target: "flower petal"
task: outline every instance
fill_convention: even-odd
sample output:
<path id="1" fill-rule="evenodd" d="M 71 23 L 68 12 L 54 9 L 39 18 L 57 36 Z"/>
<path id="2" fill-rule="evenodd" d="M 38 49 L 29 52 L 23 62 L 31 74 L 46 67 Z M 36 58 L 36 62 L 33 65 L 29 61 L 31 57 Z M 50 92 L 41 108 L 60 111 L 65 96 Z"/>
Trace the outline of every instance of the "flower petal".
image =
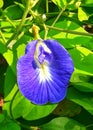
<path id="1" fill-rule="evenodd" d="M 53 54 L 53 58 L 52 62 L 49 67 L 50 71 L 50 72 L 53 76 L 54 77 L 55 77 L 54 74 L 57 74 L 57 77 L 55 78 L 59 79 L 61 79 L 59 80 L 66 83 L 64 84 L 68 84 L 69 81 L 72 73 L 74 70 L 74 65 L 72 60 L 69 54 L 66 49 L 57 42 L 58 41 L 52 40 L 45 40 L 44 42 L 47 46 L 52 52 Z"/>
<path id="2" fill-rule="evenodd" d="M 41 47 L 41 51 L 43 52 L 38 55 L 41 56 L 39 60 L 41 60 L 40 67 L 35 60 L 34 54 L 35 54 L 37 43 L 38 45 L 38 41 L 37 40 L 29 43 L 26 48 L 26 52 L 24 56 L 23 56 L 18 60 L 17 67 L 17 79 L 19 88 L 23 95 L 32 102 L 36 104 L 41 104 L 39 105 L 45 104 L 49 102 L 54 103 L 56 103 L 64 99 L 66 95 L 67 87 L 72 73 L 74 69 L 73 61 L 72 60 L 69 54 L 65 49 L 65 48 L 60 45 L 57 41 L 53 40 L 47 40 L 43 41 L 44 47 L 45 48 L 50 48 L 45 50 L 47 51 L 45 53 L 42 49 Z M 43 61 L 45 60 L 48 60 L 49 64 L 45 64 L 47 63 Z M 45 55 L 45 59 L 43 58 L 43 54 Z M 48 49 L 48 54 L 47 52 Z M 51 50 L 51 54 L 50 52 Z M 51 58 L 52 56 L 52 60 Z M 37 59 L 38 61 L 38 58 Z"/>

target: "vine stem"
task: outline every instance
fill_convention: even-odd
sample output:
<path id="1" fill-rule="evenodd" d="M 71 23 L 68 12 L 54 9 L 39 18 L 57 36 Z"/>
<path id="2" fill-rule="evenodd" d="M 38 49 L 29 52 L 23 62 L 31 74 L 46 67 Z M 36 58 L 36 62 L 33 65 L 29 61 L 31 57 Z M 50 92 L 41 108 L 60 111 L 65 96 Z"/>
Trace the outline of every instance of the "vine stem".
<path id="1" fill-rule="evenodd" d="M 59 31 L 67 33 L 75 34 L 78 35 L 89 36 L 93 37 L 93 34 L 89 33 L 79 32 L 71 30 L 64 29 L 60 28 L 54 27 L 47 25 L 46 26 L 47 28 Z"/>
<path id="2" fill-rule="evenodd" d="M 65 5 L 60 12 L 54 21 L 51 26 L 53 27 L 56 23 L 65 10 L 67 6 L 68 5 Z"/>
<path id="3" fill-rule="evenodd" d="M 31 7 L 30 2 L 32 0 L 27 0 L 26 7 L 21 21 L 16 30 L 9 40 L 8 40 L 6 44 L 8 46 L 6 47 L 12 48 L 13 44 L 15 44 L 15 42 L 13 42 L 16 37 L 24 24 L 26 17 Z"/>
<path id="4" fill-rule="evenodd" d="M 14 95 L 13 96 L 13 97 L 10 103 L 10 109 L 9 107 L 10 113 L 10 115 L 13 120 L 16 121 L 14 118 L 12 111 L 12 105 L 14 100 L 16 96 L 19 91 L 18 89 L 17 89 Z"/>
<path id="5" fill-rule="evenodd" d="M 49 11 L 48 2 L 48 0 L 46 0 L 46 13 L 50 12 Z"/>
<path id="6" fill-rule="evenodd" d="M 51 27 L 53 27 L 56 23 L 65 10 L 67 6 L 68 5 L 65 5 L 57 16 L 53 23 L 52 23 Z M 45 34 L 44 39 L 46 39 L 48 34 L 48 32 L 50 28 L 46 28 L 48 27 L 44 24 L 43 26 L 45 30 Z M 47 2 L 47 0 L 45 1 Z M 47 5 L 47 3 L 45 4 Z"/>
<path id="7" fill-rule="evenodd" d="M 11 102 L 10 103 L 9 109 L 10 115 L 13 121 L 22 127 L 27 129 L 30 130 L 35 130 L 32 128 L 36 128 L 34 127 L 30 126 L 32 127 L 22 124 L 22 123 L 17 121 L 14 117 L 13 115 L 12 108 L 13 102 L 17 95 L 19 91 L 19 90 L 18 88 L 12 98 Z"/>

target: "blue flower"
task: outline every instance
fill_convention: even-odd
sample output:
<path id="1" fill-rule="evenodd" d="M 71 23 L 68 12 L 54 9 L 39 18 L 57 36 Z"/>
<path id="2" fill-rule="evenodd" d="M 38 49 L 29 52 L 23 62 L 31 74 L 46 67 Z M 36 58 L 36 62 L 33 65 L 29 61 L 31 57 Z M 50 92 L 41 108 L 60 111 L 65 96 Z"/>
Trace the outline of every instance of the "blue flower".
<path id="1" fill-rule="evenodd" d="M 45 41 L 39 40 L 34 40 L 27 44 L 26 48 L 25 55 L 21 57 L 18 61 L 17 66 L 17 80 L 19 88 L 19 89 L 24 96 L 32 102 L 32 103 L 41 105 L 49 102 L 52 103 L 57 103 L 64 99 L 66 95 L 68 84 L 72 73 L 74 69 L 73 61 L 72 60 L 69 54 L 64 47 L 60 45 L 61 44 L 54 40 L 43 40 Z"/>

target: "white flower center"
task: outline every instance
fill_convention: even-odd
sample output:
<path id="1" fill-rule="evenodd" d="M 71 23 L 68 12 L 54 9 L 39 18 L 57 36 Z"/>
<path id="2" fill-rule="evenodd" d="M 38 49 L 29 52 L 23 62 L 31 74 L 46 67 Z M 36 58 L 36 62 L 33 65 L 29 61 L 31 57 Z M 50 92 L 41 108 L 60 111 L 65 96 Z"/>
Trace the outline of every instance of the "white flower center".
<path id="1" fill-rule="evenodd" d="M 44 65 L 41 65 L 41 68 L 39 70 L 40 82 L 41 84 L 42 80 L 44 83 L 47 79 L 47 81 L 50 80 L 51 80 L 51 76 L 48 66 Z"/>
<path id="2" fill-rule="evenodd" d="M 51 76 L 49 68 L 49 64 L 51 60 L 52 56 L 50 55 L 52 54 L 50 50 L 44 43 L 45 42 L 39 41 L 36 46 L 35 55 L 34 53 L 34 58 L 38 67 L 39 74 L 40 78 L 40 84 L 43 80 L 43 82 L 47 80 L 51 80 Z"/>

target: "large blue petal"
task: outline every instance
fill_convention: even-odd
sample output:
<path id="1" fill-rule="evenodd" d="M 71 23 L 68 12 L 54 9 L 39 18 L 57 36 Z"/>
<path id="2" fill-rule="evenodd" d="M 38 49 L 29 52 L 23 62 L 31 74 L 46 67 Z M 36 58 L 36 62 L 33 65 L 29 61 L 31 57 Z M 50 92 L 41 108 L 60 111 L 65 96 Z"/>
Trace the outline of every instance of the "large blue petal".
<path id="1" fill-rule="evenodd" d="M 33 57 L 30 56 L 30 52 L 29 54 L 27 54 L 22 57 L 18 60 L 17 67 L 17 79 L 19 88 L 22 94 L 28 99 L 32 102 L 36 104 L 46 104 L 48 102 L 48 98 L 46 84 L 42 83 L 40 83 L 39 76 L 39 72 L 38 68 L 34 68 L 33 65 L 33 59 L 34 61 Z"/>
<path id="2" fill-rule="evenodd" d="M 51 51 L 53 55 L 52 61 L 49 67 L 50 72 L 52 76 L 52 82 L 50 81 L 48 86 L 49 100 L 50 102 L 55 103 L 61 101 L 66 95 L 67 88 L 71 75 L 74 70 L 74 65 L 72 60 L 69 54 L 64 47 L 61 46 L 57 41 L 53 40 L 45 40 L 44 42 Z"/>
<path id="3" fill-rule="evenodd" d="M 42 77 L 46 79 L 45 80 L 41 80 L 40 73 L 41 72 L 40 69 L 43 69 L 38 67 L 35 61 L 34 56 L 36 45 L 39 42 L 37 41 L 33 41 L 28 44 L 26 48 L 26 52 L 24 56 L 19 59 L 17 65 L 17 79 L 19 88 L 23 95 L 32 102 L 36 104 L 45 104 L 49 102 L 54 103 L 56 103 L 62 100 L 63 100 L 66 95 L 67 87 L 72 73 L 74 68 L 73 62 L 69 54 L 65 49 L 65 48 L 60 45 L 57 41 L 53 40 L 45 40 L 44 42 L 49 49 L 51 50 L 52 54 L 52 60 L 47 68 L 48 68 L 51 78 Z M 45 70 L 43 71 L 48 71 L 46 70 Z"/>
<path id="4" fill-rule="evenodd" d="M 46 40 L 44 41 L 45 43 L 52 52 L 53 56 L 52 62 L 51 63 L 49 67 L 52 74 L 53 76 L 53 73 L 59 75 L 57 76 L 58 80 L 60 77 L 61 82 L 63 80 L 64 83 L 64 78 L 66 79 L 65 82 L 66 85 L 68 83 L 72 73 L 74 70 L 74 65 L 71 57 L 65 48 L 58 43 L 57 41 L 53 40 Z"/>
<path id="5" fill-rule="evenodd" d="M 26 47 L 25 52 L 26 53 L 30 53 L 31 55 L 32 56 L 33 56 L 36 48 L 36 43 L 37 45 L 38 40 L 34 40 L 30 42 L 29 42 Z"/>

